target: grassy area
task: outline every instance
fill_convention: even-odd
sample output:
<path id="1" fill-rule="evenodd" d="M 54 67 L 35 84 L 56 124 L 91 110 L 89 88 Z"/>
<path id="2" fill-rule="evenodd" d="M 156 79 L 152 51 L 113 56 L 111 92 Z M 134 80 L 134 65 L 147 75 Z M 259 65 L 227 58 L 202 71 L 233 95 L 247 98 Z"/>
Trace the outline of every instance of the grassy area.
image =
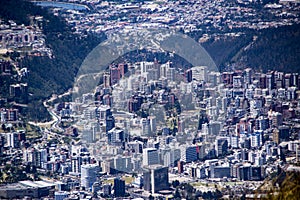
<path id="1" fill-rule="evenodd" d="M 42 136 L 43 135 L 39 132 L 38 127 L 35 127 L 29 124 L 26 124 L 26 129 L 25 127 L 26 131 L 26 137 L 30 139 L 38 138 Z"/>
<path id="2" fill-rule="evenodd" d="M 130 176 L 123 176 L 121 179 L 125 181 L 125 184 L 129 184 L 133 182 L 134 180 L 134 178 Z M 112 184 L 113 186 L 114 182 L 114 179 L 113 178 L 109 179 L 103 180 L 103 183 L 106 184 Z"/>

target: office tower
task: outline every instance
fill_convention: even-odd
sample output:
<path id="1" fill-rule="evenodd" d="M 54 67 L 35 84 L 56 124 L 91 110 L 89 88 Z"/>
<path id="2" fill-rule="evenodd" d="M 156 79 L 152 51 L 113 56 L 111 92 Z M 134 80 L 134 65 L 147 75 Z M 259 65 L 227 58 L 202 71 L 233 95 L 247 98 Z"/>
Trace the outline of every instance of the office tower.
<path id="1" fill-rule="evenodd" d="M 121 178 L 115 178 L 114 181 L 114 193 L 115 197 L 121 197 L 125 196 L 125 181 L 120 179 Z"/>
<path id="2" fill-rule="evenodd" d="M 111 65 L 110 68 L 110 73 L 111 85 L 113 85 L 119 82 L 119 81 L 121 77 L 121 73 L 119 68 L 113 65 Z"/>
<path id="3" fill-rule="evenodd" d="M 164 190 L 169 188 L 169 184 L 168 167 L 164 167 L 160 165 L 149 165 L 151 166 L 144 167 L 143 172 L 144 185 L 144 189 L 152 193 L 152 194 L 157 192 L 161 190 Z"/>
<path id="4" fill-rule="evenodd" d="M 216 155 L 219 156 L 223 155 L 227 152 L 228 148 L 228 142 L 227 138 L 223 137 L 220 137 L 215 140 L 215 145 Z"/>
<path id="5" fill-rule="evenodd" d="M 251 84 L 252 82 L 252 75 L 253 73 L 251 68 L 248 68 L 244 70 L 244 76 L 243 74 L 244 78 L 244 82 L 247 84 Z"/>
<path id="6" fill-rule="evenodd" d="M 103 186 L 103 195 L 106 197 L 111 195 L 111 185 L 110 184 L 106 184 L 104 185 Z"/>
<path id="7" fill-rule="evenodd" d="M 184 74 L 185 80 L 187 83 L 192 82 L 192 71 L 193 70 L 190 69 L 186 70 Z"/>
<path id="8" fill-rule="evenodd" d="M 143 150 L 143 166 L 147 166 L 157 164 L 159 164 L 159 159 L 158 150 L 155 148 L 146 148 L 144 149 Z"/>
<path id="9" fill-rule="evenodd" d="M 81 186 L 85 187 L 85 190 L 91 190 L 92 186 L 97 180 L 97 174 L 99 170 L 99 166 L 95 164 L 86 164 L 81 166 Z"/>
<path id="10" fill-rule="evenodd" d="M 140 122 L 141 127 L 142 129 L 141 136 L 150 136 L 151 132 L 150 119 L 148 118 L 142 118 Z"/>
<path id="11" fill-rule="evenodd" d="M 181 160 L 184 162 L 191 162 L 197 160 L 198 156 L 197 158 L 197 146 L 195 145 L 182 145 L 184 146 L 180 146 L 181 157 L 180 161 Z"/>
<path id="12" fill-rule="evenodd" d="M 107 132 L 107 137 L 109 145 L 110 144 L 119 144 L 125 141 L 125 134 L 123 130 L 115 128 L 112 129 Z"/>

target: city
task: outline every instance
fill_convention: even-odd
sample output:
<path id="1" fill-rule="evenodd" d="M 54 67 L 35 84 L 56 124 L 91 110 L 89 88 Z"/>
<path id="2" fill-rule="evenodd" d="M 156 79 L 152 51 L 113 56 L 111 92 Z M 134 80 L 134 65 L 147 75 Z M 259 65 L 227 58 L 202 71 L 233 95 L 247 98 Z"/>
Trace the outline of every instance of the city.
<path id="1" fill-rule="evenodd" d="M 184 49 L 185 54 L 204 56 L 205 65 L 201 65 L 191 59 L 186 60 L 195 66 L 179 66 L 173 61 L 163 62 L 157 59 L 137 61 L 124 60 L 119 61 L 109 54 L 98 55 L 119 32 L 130 38 L 123 43 L 117 40 L 112 46 L 124 54 L 125 48 L 134 46 L 135 39 L 132 35 L 140 30 L 152 28 L 160 30 L 156 37 L 142 38 L 133 50 L 148 46 L 152 52 L 161 51 L 166 34 L 160 38 L 161 30 L 177 31 L 187 34 L 208 27 L 198 42 L 227 35 L 235 36 L 243 33 L 243 28 L 256 30 L 299 23 L 299 1 L 281 1 L 277 4 L 268 4 L 258 7 L 251 5 L 252 1 L 172 1 L 125 3 L 102 1 L 64 1 L 64 3 L 77 3 L 67 9 L 55 6 L 51 10 L 52 14 L 62 16 L 78 35 L 106 33 L 108 40 L 91 50 L 92 57 L 88 55 L 77 72 L 73 86 L 63 93 L 52 92 L 42 103 L 51 117 L 45 121 L 28 121 L 26 113 L 29 101 L 35 94 L 28 84 L 31 74 L 30 66 L 22 66 L 22 57 L 47 57 L 55 60 L 55 53 L 48 44 L 42 28 L 43 16 L 31 16 L 31 26 L 17 25 L 13 20 L 1 22 L 0 39 L 1 50 L 0 71 L 1 75 L 0 118 L 0 153 L 1 157 L 0 176 L 0 199 L 243 199 L 272 198 L 283 189 L 271 181 L 286 174 L 299 172 L 300 108 L 300 72 L 286 72 L 275 70 L 264 71 L 247 67 L 228 66 L 220 71 L 207 53 L 201 53 L 203 47 L 186 49 L 183 44 L 170 53 L 170 57 Z M 265 10 L 256 16 L 257 9 Z M 299 193 L 291 196 L 296 199 Z M 108 61 L 102 61 L 108 55 Z"/>

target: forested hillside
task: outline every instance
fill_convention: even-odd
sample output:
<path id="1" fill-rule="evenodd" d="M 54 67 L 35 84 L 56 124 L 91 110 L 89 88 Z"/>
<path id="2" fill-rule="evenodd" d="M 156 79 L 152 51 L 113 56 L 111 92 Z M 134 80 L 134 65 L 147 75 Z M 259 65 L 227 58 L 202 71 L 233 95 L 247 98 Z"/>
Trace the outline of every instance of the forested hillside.
<path id="1" fill-rule="evenodd" d="M 257 40 L 246 50 L 242 52 L 238 59 L 243 65 L 258 69 L 262 69 L 263 71 L 272 70 L 278 70 L 288 72 L 300 72 L 300 25 L 285 26 L 277 28 L 267 29 L 262 31 L 257 34 Z"/>
<path id="2" fill-rule="evenodd" d="M 300 72 L 300 24 L 297 25 L 285 26 L 277 28 L 273 28 L 256 31 L 250 30 L 243 30 L 244 34 L 238 37 L 228 37 L 215 39 L 211 39 L 202 44 L 202 45 L 208 52 L 214 60 L 217 65 L 222 69 L 225 65 L 234 65 L 241 68 L 250 67 L 254 69 L 265 71 L 270 70 L 278 70 L 286 72 Z M 254 41 L 253 38 L 257 38 Z"/>

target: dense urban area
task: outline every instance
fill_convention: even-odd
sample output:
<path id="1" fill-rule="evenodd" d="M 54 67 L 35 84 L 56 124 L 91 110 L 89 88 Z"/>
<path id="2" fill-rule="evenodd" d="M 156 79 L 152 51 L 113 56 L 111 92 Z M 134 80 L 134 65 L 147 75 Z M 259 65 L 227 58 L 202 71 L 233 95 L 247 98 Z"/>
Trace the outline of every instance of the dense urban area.
<path id="1" fill-rule="evenodd" d="M 57 200 L 94 199 L 292 199 L 300 199 L 300 172 L 299 157 L 300 129 L 300 84 L 299 67 L 295 68 L 272 66 L 268 68 L 247 66 L 244 61 L 254 54 L 243 55 L 247 51 L 257 48 L 256 42 L 266 35 L 264 31 L 281 29 L 299 38 L 299 32 L 295 33 L 293 27 L 299 28 L 300 1 L 296 0 L 222 0 L 218 1 L 206 0 L 117 1 L 85 0 L 39 1 L 11 0 L 0 11 L 0 199 L 53 199 Z M 226 55 L 214 50 L 221 40 L 224 51 L 231 46 L 241 45 Z M 290 55 L 299 55 L 299 41 L 288 45 L 295 47 Z M 18 13 L 13 12 L 17 4 L 24 9 Z M 175 51 L 168 50 L 174 44 Z M 281 57 L 274 52 L 274 57 Z"/>

